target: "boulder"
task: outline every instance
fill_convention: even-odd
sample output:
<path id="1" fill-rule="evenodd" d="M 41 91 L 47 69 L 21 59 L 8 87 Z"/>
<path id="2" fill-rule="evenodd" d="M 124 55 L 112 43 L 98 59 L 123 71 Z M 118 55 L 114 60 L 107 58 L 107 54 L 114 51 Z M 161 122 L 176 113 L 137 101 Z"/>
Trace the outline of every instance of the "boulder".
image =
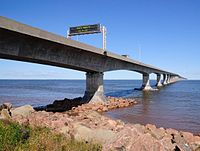
<path id="1" fill-rule="evenodd" d="M 61 112 L 70 110 L 74 107 L 76 107 L 84 103 L 81 102 L 82 98 L 81 97 L 77 97 L 79 98 L 69 99 L 65 98 L 64 100 L 56 100 L 52 103 L 54 104 L 50 104 L 46 106 L 46 111 L 55 112 Z"/>
<path id="2" fill-rule="evenodd" d="M 70 130 L 68 126 L 63 126 L 65 127 L 60 128 L 60 132 L 64 134 L 68 134 Z"/>
<path id="3" fill-rule="evenodd" d="M 99 107 L 94 105 L 93 106 L 91 109 L 91 110 L 96 111 L 100 108 Z"/>
<path id="4" fill-rule="evenodd" d="M 195 140 L 194 135 L 192 133 L 188 132 L 180 132 L 180 133 L 183 137 L 187 143 L 194 142 Z"/>
<path id="5" fill-rule="evenodd" d="M 83 139 L 87 141 L 93 141 L 101 143 L 104 143 L 108 141 L 109 140 L 113 140 L 115 137 L 115 133 L 113 131 L 99 128 L 97 129 L 92 129 L 79 123 L 73 123 L 73 131 L 74 131 L 72 135 L 73 135 L 73 137 L 77 140 L 83 140 Z"/>
<path id="6" fill-rule="evenodd" d="M 200 142 L 200 136 L 194 136 L 194 140 L 195 142 L 198 141 Z"/>
<path id="7" fill-rule="evenodd" d="M 175 146 L 177 147 L 182 151 L 192 151 L 189 146 L 189 145 L 183 137 L 179 134 L 177 135 L 173 135 L 173 143 L 174 141 L 177 145 Z"/>
<path id="8" fill-rule="evenodd" d="M 166 150 L 169 151 L 174 151 L 175 149 L 176 143 L 172 143 L 172 136 L 171 135 L 167 135 L 163 137 L 161 141 L 160 139 L 160 141 L 163 145 Z"/>
<path id="9" fill-rule="evenodd" d="M 128 148 L 126 148 L 132 144 L 134 144 L 140 134 L 140 132 L 138 132 L 136 128 L 126 125 L 121 131 L 117 133 L 115 138 L 113 139 L 108 140 L 103 146 L 103 151 L 112 150 L 119 150 L 125 148 L 123 149 L 128 150 Z"/>
<path id="10" fill-rule="evenodd" d="M 1 111 L 4 109 L 7 109 L 9 113 L 11 108 L 12 108 L 12 104 L 10 103 L 2 103 L 4 104 L 0 105 L 0 113 L 1 115 Z M 5 112 L 5 111 L 4 110 L 4 112 Z"/>
<path id="11" fill-rule="evenodd" d="M 108 111 L 108 109 L 105 105 L 102 109 L 103 113 L 104 112 Z"/>
<path id="12" fill-rule="evenodd" d="M 115 120 L 112 120 L 110 119 L 106 122 L 112 127 L 116 127 L 117 123 Z"/>
<path id="13" fill-rule="evenodd" d="M 70 128 L 67 126 L 65 126 L 59 129 L 60 134 L 61 133 L 64 134 L 66 138 L 71 139 L 71 137 L 69 133 L 70 132 Z"/>
<path id="14" fill-rule="evenodd" d="M 167 128 L 169 129 L 166 129 L 166 133 L 170 134 L 171 136 L 171 134 L 176 135 L 178 135 L 180 133 L 176 130 L 171 128 Z"/>
<path id="15" fill-rule="evenodd" d="M 145 133 L 146 128 L 145 130 L 145 128 L 146 127 L 140 124 L 134 124 L 134 126 L 137 130 L 137 131 L 141 133 Z"/>
<path id="16" fill-rule="evenodd" d="M 156 126 L 152 124 L 147 124 L 146 127 L 149 131 L 150 130 L 156 129 Z"/>
<path id="17" fill-rule="evenodd" d="M 10 114 L 8 110 L 9 109 L 2 109 L 1 114 L 2 119 L 10 120 L 11 118 Z"/>
<path id="18" fill-rule="evenodd" d="M 14 116 L 20 115 L 23 116 L 27 116 L 31 114 L 31 113 L 35 111 L 32 106 L 28 105 L 24 105 L 26 106 L 23 106 L 16 108 L 13 110 L 11 110 L 11 115 Z"/>
<path id="19" fill-rule="evenodd" d="M 94 111 L 90 111 L 90 112 L 86 114 L 87 118 L 92 119 L 90 120 L 97 119 L 101 119 L 102 118 L 101 114 L 97 113 L 99 112 Z"/>
<path id="20" fill-rule="evenodd" d="M 163 145 L 157 140 L 151 136 L 152 135 L 147 133 L 142 135 L 141 135 L 138 137 L 136 142 L 131 144 L 128 147 L 127 145 L 127 150 L 133 151 L 131 150 L 144 151 L 165 151 L 165 149 Z"/>
<path id="21" fill-rule="evenodd" d="M 4 109 L 6 109 L 10 110 L 12 108 L 12 104 L 8 102 L 4 103 L 2 104 L 4 105 L 2 105 Z"/>
<path id="22" fill-rule="evenodd" d="M 200 151 L 200 141 L 198 141 L 191 143 L 190 146 L 193 151 Z"/>
<path id="23" fill-rule="evenodd" d="M 147 124 L 146 127 L 147 130 L 145 130 L 149 133 L 155 138 L 159 140 L 163 138 L 165 135 L 165 129 L 163 128 L 156 128 L 156 126 L 151 124 Z"/>
<path id="24" fill-rule="evenodd" d="M 12 117 L 12 121 L 14 121 L 20 124 L 25 126 L 29 126 L 30 125 L 29 120 L 29 119 L 21 115 L 16 115 Z M 40 122 L 40 124 L 41 124 L 41 123 Z"/>

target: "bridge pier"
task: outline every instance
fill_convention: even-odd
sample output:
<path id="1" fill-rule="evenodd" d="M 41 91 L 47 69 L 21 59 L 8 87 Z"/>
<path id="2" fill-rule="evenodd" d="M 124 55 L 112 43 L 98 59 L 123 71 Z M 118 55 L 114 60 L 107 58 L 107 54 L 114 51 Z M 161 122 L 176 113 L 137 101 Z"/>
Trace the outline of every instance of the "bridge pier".
<path id="1" fill-rule="evenodd" d="M 167 75 L 165 74 L 163 74 L 163 80 L 162 85 L 167 85 Z"/>
<path id="2" fill-rule="evenodd" d="M 168 73 L 167 78 L 167 82 L 166 80 L 167 84 L 168 84 L 172 83 L 170 81 L 170 75 Z"/>
<path id="3" fill-rule="evenodd" d="M 175 76 L 170 76 L 170 83 L 174 83 L 175 81 Z"/>
<path id="4" fill-rule="evenodd" d="M 162 85 L 161 78 L 161 74 L 157 74 L 157 81 L 156 85 L 157 87 L 161 87 Z"/>
<path id="5" fill-rule="evenodd" d="M 179 79 L 175 76 L 171 76 L 170 79 L 170 83 L 173 83 L 177 81 Z"/>
<path id="6" fill-rule="evenodd" d="M 178 76 L 170 76 L 170 83 L 173 83 L 178 81 L 179 80 L 180 80 Z"/>
<path id="7" fill-rule="evenodd" d="M 105 102 L 106 100 L 106 98 L 104 94 L 103 81 L 103 73 L 101 72 L 87 72 L 86 75 L 86 89 L 83 99 L 84 102 Z"/>
<path id="8" fill-rule="evenodd" d="M 149 74 L 145 73 L 143 73 L 143 82 L 141 88 L 139 89 L 145 91 L 152 90 L 153 90 L 150 85 Z"/>

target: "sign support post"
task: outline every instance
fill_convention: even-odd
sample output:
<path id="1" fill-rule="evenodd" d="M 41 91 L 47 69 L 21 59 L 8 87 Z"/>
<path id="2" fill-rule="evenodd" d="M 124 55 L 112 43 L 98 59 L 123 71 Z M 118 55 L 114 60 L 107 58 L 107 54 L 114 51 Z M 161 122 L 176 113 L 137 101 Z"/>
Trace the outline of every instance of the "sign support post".
<path id="1" fill-rule="evenodd" d="M 102 30 L 103 38 L 103 50 L 106 50 L 106 30 L 105 26 L 102 26 Z"/>
<path id="2" fill-rule="evenodd" d="M 67 38 L 70 39 L 69 32 L 69 30 L 67 30 Z"/>

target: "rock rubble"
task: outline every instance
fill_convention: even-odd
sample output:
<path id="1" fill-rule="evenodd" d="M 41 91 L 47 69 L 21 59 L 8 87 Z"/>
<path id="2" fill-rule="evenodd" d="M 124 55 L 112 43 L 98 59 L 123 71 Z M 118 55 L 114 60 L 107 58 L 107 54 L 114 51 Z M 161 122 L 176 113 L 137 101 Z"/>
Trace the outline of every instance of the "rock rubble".
<path id="1" fill-rule="evenodd" d="M 25 107 L 23 107 L 14 109 L 10 109 L 11 115 L 8 117 L 4 116 L 4 118 L 8 118 L 10 120 L 18 122 L 24 125 L 35 126 L 43 126 L 47 127 L 56 132 L 64 134 L 67 137 L 72 139 L 81 140 L 92 141 L 101 143 L 103 147 L 103 151 L 108 151 L 109 149 L 115 151 L 174 151 L 192 151 L 196 151 L 200 150 L 200 136 L 194 136 L 192 133 L 179 131 L 169 128 L 168 129 L 162 128 L 158 128 L 154 125 L 150 124 L 145 125 L 135 124 L 126 124 L 119 120 L 114 120 L 102 115 L 101 112 L 107 111 L 111 109 L 137 104 L 135 100 L 131 100 L 119 98 L 113 98 L 109 97 L 109 101 L 105 103 L 90 103 L 77 106 L 72 108 L 72 110 L 61 112 L 34 111 L 27 107 L 28 112 L 24 112 Z M 23 110 L 21 113 L 25 113 L 27 114 L 14 114 L 16 109 L 19 113 L 22 108 Z M 4 111 L 9 110 L 5 108 Z"/>

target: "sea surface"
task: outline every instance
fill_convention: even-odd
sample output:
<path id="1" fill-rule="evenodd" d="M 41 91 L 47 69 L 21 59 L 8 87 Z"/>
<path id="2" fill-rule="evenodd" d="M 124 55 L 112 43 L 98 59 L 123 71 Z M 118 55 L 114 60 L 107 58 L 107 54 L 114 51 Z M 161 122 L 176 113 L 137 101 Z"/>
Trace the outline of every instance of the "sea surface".
<path id="1" fill-rule="evenodd" d="M 141 100 L 139 104 L 131 107 L 118 109 L 110 111 L 104 114 L 113 118 L 122 120 L 125 122 L 146 124 L 149 123 L 154 124 L 158 127 L 173 128 L 180 130 L 189 131 L 199 135 L 200 131 L 200 81 L 194 81 L 190 80 L 180 81 L 176 83 L 163 87 L 157 91 L 151 92 L 145 92 L 134 90 L 134 88 L 139 88 L 141 85 L 141 80 L 104 80 L 105 90 L 105 94 L 109 96 L 131 98 L 140 98 Z M 23 105 L 28 104 L 35 106 L 39 106 L 44 105 L 51 103 L 55 100 L 66 98 L 72 98 L 82 96 L 84 95 L 85 87 L 85 80 L 0 80 L 0 105 L 4 102 L 11 102 L 15 107 Z M 155 81 L 151 81 L 151 85 L 155 85 Z"/>

